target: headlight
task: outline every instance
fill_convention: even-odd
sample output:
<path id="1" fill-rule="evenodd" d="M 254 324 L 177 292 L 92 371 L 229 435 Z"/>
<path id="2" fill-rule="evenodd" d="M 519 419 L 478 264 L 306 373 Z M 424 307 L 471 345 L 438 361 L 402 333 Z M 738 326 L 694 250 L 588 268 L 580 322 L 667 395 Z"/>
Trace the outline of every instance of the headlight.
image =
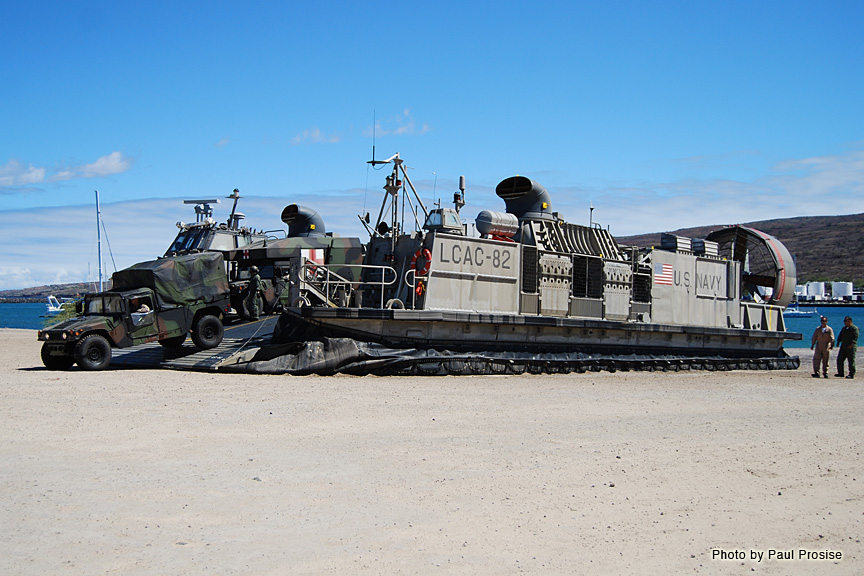
<path id="1" fill-rule="evenodd" d="M 67 334 L 64 332 L 62 335 L 62 339 L 65 340 L 67 339 Z"/>

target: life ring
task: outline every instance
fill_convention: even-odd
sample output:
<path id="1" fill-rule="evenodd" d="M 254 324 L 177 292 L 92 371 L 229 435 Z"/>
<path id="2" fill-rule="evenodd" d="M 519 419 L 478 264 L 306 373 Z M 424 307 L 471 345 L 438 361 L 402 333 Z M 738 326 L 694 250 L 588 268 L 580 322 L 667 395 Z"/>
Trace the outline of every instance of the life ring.
<path id="1" fill-rule="evenodd" d="M 417 276 L 425 277 L 429 272 L 431 267 L 432 255 L 431 251 L 427 248 L 420 248 L 415 253 L 411 261 L 411 267 L 413 267 Z M 422 257 L 423 259 L 423 265 L 418 268 L 418 259 Z"/>

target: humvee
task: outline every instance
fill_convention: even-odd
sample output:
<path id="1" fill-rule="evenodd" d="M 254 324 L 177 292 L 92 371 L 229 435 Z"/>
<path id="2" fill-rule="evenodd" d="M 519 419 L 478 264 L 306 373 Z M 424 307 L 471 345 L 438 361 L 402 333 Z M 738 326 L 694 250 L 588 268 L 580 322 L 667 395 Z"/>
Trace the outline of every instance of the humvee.
<path id="1" fill-rule="evenodd" d="M 181 347 L 190 332 L 195 345 L 205 350 L 218 346 L 222 341 L 224 330 L 221 318 L 230 307 L 230 292 L 222 254 L 216 251 L 163 258 L 141 263 L 113 274 L 111 291 L 86 295 L 79 307 L 79 315 L 39 331 L 38 340 L 43 341 L 41 356 L 44 365 L 50 369 L 66 370 L 76 363 L 84 370 L 102 370 L 110 365 L 113 348 L 122 348 L 155 341 L 166 347 Z"/>

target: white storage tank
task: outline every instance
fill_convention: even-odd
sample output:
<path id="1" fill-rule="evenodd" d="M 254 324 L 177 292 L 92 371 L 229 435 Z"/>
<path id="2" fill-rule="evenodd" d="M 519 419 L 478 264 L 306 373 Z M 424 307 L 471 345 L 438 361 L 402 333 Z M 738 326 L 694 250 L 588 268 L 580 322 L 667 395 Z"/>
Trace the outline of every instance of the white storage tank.
<path id="1" fill-rule="evenodd" d="M 808 296 L 820 298 L 824 297 L 825 293 L 825 282 L 808 282 L 807 285 L 807 292 Z"/>
<path id="2" fill-rule="evenodd" d="M 832 297 L 835 299 L 841 299 L 845 297 L 851 297 L 853 292 L 853 284 L 850 282 L 831 282 L 832 290 Z"/>

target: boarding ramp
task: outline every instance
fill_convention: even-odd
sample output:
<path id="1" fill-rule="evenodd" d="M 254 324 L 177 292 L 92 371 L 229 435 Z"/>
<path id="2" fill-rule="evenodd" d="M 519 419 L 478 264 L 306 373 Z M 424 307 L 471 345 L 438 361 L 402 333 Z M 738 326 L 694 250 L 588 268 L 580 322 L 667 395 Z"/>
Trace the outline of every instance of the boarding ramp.
<path id="1" fill-rule="evenodd" d="M 270 316 L 257 322 L 245 323 L 226 327 L 222 343 L 217 347 L 207 350 L 202 350 L 194 346 L 189 338 L 181 348 L 166 348 L 155 342 L 134 347 L 112 350 L 111 366 L 115 368 L 150 369 L 165 369 L 199 371 L 217 371 L 228 365 L 249 361 L 261 348 L 269 345 L 276 322 L 277 316 Z"/>

